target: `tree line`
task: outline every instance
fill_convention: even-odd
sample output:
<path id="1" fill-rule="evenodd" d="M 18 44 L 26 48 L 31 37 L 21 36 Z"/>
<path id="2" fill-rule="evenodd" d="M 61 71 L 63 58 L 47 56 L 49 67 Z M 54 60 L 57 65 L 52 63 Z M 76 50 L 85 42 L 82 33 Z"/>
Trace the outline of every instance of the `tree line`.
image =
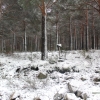
<path id="1" fill-rule="evenodd" d="M 0 0 L 0 52 L 4 52 L 6 53 L 18 51 L 41 51 L 42 53 L 42 60 L 43 58 L 44 60 L 47 55 L 47 51 L 53 51 L 58 50 L 57 45 L 58 44 L 62 44 L 62 50 L 80 50 L 99 49 L 100 47 L 100 39 L 99 41 L 100 36 L 99 31 L 100 33 L 100 0 L 49 0 Z"/>

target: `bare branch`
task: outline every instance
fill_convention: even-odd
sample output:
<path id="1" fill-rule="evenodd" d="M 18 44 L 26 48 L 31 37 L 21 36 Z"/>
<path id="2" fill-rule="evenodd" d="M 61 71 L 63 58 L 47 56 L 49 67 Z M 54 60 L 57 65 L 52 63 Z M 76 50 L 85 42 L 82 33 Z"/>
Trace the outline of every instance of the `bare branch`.
<path id="1" fill-rule="evenodd" d="M 86 4 L 90 6 L 96 10 L 96 11 L 100 13 L 100 9 L 97 8 L 92 5 L 91 2 L 84 2 L 84 4 Z M 91 1 L 94 2 L 92 1 L 98 2 L 96 0 Z M 100 7 L 99 4 L 98 6 Z M 99 1 L 100 1 L 100 0 L 99 0 Z"/>
<path id="2" fill-rule="evenodd" d="M 52 0 L 49 0 L 49 1 L 46 6 L 47 7 L 48 7 L 51 1 Z"/>
<path id="3" fill-rule="evenodd" d="M 100 9 L 99 9 L 88 3 L 88 5 L 90 5 L 92 7 L 100 13 Z"/>
<path id="4" fill-rule="evenodd" d="M 49 8 L 57 2 L 59 0 L 56 0 L 56 1 L 51 4 L 51 5 L 46 8 L 48 9 Z"/>
<path id="5" fill-rule="evenodd" d="M 93 0 L 97 3 L 98 6 L 99 4 L 97 0 Z"/>

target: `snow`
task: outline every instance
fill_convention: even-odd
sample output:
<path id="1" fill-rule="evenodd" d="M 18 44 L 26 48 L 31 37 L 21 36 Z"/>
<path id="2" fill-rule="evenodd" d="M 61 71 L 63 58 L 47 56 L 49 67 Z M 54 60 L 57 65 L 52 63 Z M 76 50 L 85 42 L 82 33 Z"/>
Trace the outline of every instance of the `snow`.
<path id="1" fill-rule="evenodd" d="M 100 78 L 100 72 L 97 73 L 96 71 L 100 71 L 100 51 L 98 50 L 91 50 L 87 52 L 85 51 L 67 51 L 63 53 L 61 53 L 61 58 L 65 60 L 62 62 L 56 62 L 52 64 L 50 64 L 49 60 L 57 60 L 60 58 L 58 57 L 59 53 L 57 52 L 49 52 L 49 59 L 45 61 L 40 60 L 41 53 L 39 52 L 22 52 L 24 53 L 16 52 L 17 53 L 6 55 L 8 54 L 0 54 L 0 100 L 10 100 L 14 98 L 16 99 L 14 100 L 32 100 L 37 97 L 41 98 L 41 100 L 53 100 L 54 95 L 57 93 L 59 93 L 65 95 L 67 94 L 72 100 L 83 100 L 80 98 L 75 96 L 74 93 L 72 95 L 70 92 L 67 85 L 69 83 L 76 89 L 82 91 L 82 92 L 87 94 L 88 96 L 87 100 L 100 100 L 100 81 L 96 82 L 93 80 L 96 78 Z M 46 79 L 38 79 L 37 76 L 40 72 L 48 74 Z M 61 69 L 65 69 L 69 68 L 72 69 L 68 72 L 61 73 L 57 68 Z M 38 67 L 39 69 L 38 71 L 34 70 L 31 70 L 31 67 L 35 67 L 34 68 Z"/>
<path id="2" fill-rule="evenodd" d="M 53 0 L 53 2 L 56 2 L 56 0 Z"/>

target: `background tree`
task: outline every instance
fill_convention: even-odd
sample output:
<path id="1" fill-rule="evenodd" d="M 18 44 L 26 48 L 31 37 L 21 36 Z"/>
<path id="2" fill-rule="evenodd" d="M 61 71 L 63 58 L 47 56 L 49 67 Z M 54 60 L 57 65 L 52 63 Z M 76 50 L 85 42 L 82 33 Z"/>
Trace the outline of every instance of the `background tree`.
<path id="1" fill-rule="evenodd" d="M 46 0 L 42 2 L 41 4 L 41 0 L 1 0 L 0 5 L 0 52 L 5 52 L 24 51 L 41 51 L 42 43 L 41 37 L 42 35 L 41 33 L 42 29 L 41 24 L 42 26 L 41 13 L 41 9 L 44 2 L 45 2 L 48 7 L 50 7 L 45 11 L 47 11 L 47 15 L 46 20 L 47 20 L 46 25 L 47 37 L 47 41 L 48 45 L 47 46 L 47 50 L 51 51 L 53 50 L 57 50 L 57 46 L 56 48 L 57 43 L 63 44 L 62 45 L 62 49 L 65 50 L 84 50 L 82 49 L 88 50 L 92 48 L 93 49 L 99 49 L 100 47 L 100 39 L 99 41 L 100 34 L 99 36 L 100 29 L 99 31 L 100 22 L 99 7 L 99 1 L 93 0 L 59 0 L 55 3 L 54 4 L 54 0 Z M 42 6 L 39 8 L 39 5 Z M 46 57 L 42 58 L 45 59 L 45 58 Z"/>

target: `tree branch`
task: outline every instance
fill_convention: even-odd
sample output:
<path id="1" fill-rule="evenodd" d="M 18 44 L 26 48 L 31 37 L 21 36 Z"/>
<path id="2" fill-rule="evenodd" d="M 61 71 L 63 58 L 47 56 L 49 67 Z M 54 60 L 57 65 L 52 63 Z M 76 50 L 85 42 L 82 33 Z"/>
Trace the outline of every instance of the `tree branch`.
<path id="1" fill-rule="evenodd" d="M 57 2 L 59 0 L 56 0 L 56 1 L 51 4 L 51 5 L 46 8 L 48 9 L 49 8 Z"/>
<path id="2" fill-rule="evenodd" d="M 49 0 L 49 1 L 46 6 L 47 7 L 48 7 L 51 1 L 52 0 Z"/>

